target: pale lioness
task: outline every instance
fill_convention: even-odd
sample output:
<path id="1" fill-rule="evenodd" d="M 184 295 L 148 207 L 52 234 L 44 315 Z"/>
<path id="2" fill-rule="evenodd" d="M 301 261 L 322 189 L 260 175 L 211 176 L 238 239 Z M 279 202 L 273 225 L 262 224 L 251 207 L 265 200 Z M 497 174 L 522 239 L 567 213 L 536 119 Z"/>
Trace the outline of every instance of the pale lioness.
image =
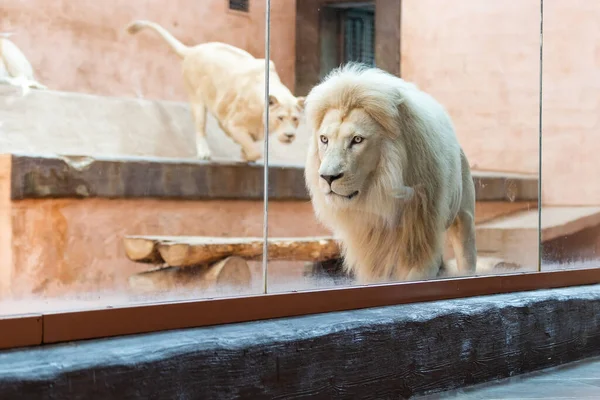
<path id="1" fill-rule="evenodd" d="M 25 93 L 29 88 L 44 89 L 48 89 L 44 86 L 35 79 L 33 69 L 31 64 L 21 50 L 8 38 L 11 34 L 3 32 L 0 36 L 0 84 L 5 84 L 20 87 Z"/>
<path id="2" fill-rule="evenodd" d="M 436 277 L 442 268 L 444 235 L 448 229 L 460 272 L 466 274 L 473 272 L 476 266 L 476 253 L 474 219 L 475 190 L 467 160 L 457 140 L 451 119 L 445 110 L 434 98 L 401 79 L 378 69 L 349 64 L 332 72 L 308 94 L 306 101 L 306 119 L 312 133 L 307 158 L 305 177 L 317 218 L 332 230 L 341 243 L 346 268 L 354 273 L 359 282 L 368 283 L 395 280 L 417 280 Z"/>
<path id="3" fill-rule="evenodd" d="M 206 139 L 206 113 L 207 109 L 215 116 L 224 132 L 242 147 L 242 157 L 248 161 L 255 161 L 263 156 L 257 142 L 264 139 L 265 105 L 265 60 L 256 58 L 246 51 L 224 43 L 212 42 L 189 47 L 183 44 L 158 24 L 148 21 L 137 20 L 131 23 L 127 29 L 132 35 L 145 28 L 150 28 L 159 34 L 177 55 L 183 59 L 182 65 L 184 81 L 190 100 L 196 130 L 198 158 L 211 159 L 211 152 Z M 269 133 L 274 134 L 282 143 L 291 143 L 295 138 L 304 106 L 304 98 L 294 96 L 281 81 L 275 69 L 274 63 L 270 60 L 269 91 Z"/>

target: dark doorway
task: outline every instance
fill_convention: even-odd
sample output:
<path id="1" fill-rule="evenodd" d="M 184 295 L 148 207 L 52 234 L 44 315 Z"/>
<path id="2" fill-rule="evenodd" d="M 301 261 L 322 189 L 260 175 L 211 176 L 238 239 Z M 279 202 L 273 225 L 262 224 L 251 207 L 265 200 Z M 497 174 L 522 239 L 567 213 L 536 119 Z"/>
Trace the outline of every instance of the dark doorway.
<path id="1" fill-rule="evenodd" d="M 360 62 L 375 67 L 375 8 L 373 3 L 361 4 L 355 5 L 351 3 L 343 7 L 337 6 L 332 6 L 339 9 L 338 14 L 340 29 L 340 35 L 339 35 L 341 54 L 341 61 L 344 63 L 352 61 Z"/>
<path id="2" fill-rule="evenodd" d="M 304 95 L 322 78 L 335 67 L 350 61 L 354 61 L 381 68 L 396 75 L 400 74 L 400 0 L 353 1 L 331 0 L 303 0 L 297 2 L 296 29 L 296 95 Z"/>

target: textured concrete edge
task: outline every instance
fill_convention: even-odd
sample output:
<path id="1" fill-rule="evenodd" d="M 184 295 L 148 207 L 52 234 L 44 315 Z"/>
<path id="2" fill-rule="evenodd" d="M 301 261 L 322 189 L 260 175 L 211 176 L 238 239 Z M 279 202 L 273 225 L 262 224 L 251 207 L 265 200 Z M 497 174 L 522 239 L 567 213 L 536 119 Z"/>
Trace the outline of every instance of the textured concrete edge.
<path id="1" fill-rule="evenodd" d="M 263 165 L 240 163 L 212 163 L 190 159 L 177 159 L 133 157 L 123 158 L 95 158 L 87 156 L 45 156 L 15 153 L 12 157 L 11 200 L 55 198 L 152 198 L 190 200 L 213 199 L 235 199 L 262 200 L 263 188 Z M 537 179 L 533 178 L 494 176 L 488 175 L 474 176 L 477 201 L 537 201 Z M 302 166 L 270 165 L 269 198 L 275 200 L 308 200 L 309 196 L 304 183 L 304 170 Z"/>
<path id="2" fill-rule="evenodd" d="M 600 285 L 586 286 L 414 304 L 158 333 L 15 350 L 0 353 L 0 399 L 23 394 L 29 398 L 109 398 L 118 394 L 122 398 L 146 398 L 160 394 L 160 398 L 270 398 L 309 395 L 320 398 L 402 398 L 456 388 L 561 364 L 600 354 Z"/>
<path id="3" fill-rule="evenodd" d="M 11 193 L 11 200 L 61 198 L 115 198 L 136 199 L 143 198 L 189 200 L 210 200 L 214 199 L 263 200 L 263 165 L 231 162 L 209 162 L 190 159 L 173 159 L 148 157 L 108 158 L 96 158 L 85 156 L 70 156 L 60 157 L 14 154 L 12 158 Z M 270 171 L 270 198 L 276 200 L 308 200 L 309 196 L 304 185 L 303 168 L 291 166 L 271 166 Z"/>

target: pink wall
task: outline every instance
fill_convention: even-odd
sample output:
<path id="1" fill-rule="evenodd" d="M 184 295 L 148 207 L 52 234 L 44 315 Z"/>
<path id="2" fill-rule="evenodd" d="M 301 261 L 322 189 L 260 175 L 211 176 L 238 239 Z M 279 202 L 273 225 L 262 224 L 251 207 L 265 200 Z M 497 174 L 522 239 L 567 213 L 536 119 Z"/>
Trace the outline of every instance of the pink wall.
<path id="1" fill-rule="evenodd" d="M 600 4 L 596 1 L 582 0 L 552 0 L 544 3 L 543 134 L 543 199 L 547 204 L 600 205 L 600 181 L 598 177 L 600 170 Z"/>
<path id="2" fill-rule="evenodd" d="M 208 41 L 223 41 L 245 49 L 257 57 L 264 57 L 264 30 L 265 0 L 252 0 L 249 14 L 229 11 L 226 0 L 164 0 L 158 1 L 136 0 L 51 0 L 3 0 L 1 6 L 0 31 L 12 31 L 16 33 L 12 38 L 25 53 L 33 65 L 39 80 L 58 90 L 84 92 L 114 96 L 139 96 L 171 100 L 187 100 L 181 79 L 179 60 L 158 37 L 145 32 L 133 38 L 122 29 L 133 19 L 149 19 L 160 23 L 186 44 L 196 44 Z M 293 82 L 294 20 L 295 0 L 277 0 L 272 7 L 273 24 L 279 27 L 271 45 L 282 47 L 273 57 L 284 82 L 290 86 Z"/>
<path id="3" fill-rule="evenodd" d="M 429 92 L 444 104 L 454 119 L 458 135 L 472 166 L 476 169 L 536 173 L 538 162 L 539 30 L 540 12 L 539 1 L 497 1 L 465 0 L 449 2 L 436 0 L 403 0 L 401 52 L 401 73 L 404 78 L 415 82 L 423 89 Z"/>
<path id="4" fill-rule="evenodd" d="M 462 0 L 458 2 L 442 2 L 435 0 L 403 0 L 401 69 L 403 77 L 416 82 L 446 105 L 455 122 L 459 138 L 473 166 L 478 169 L 535 173 L 538 169 L 539 69 L 540 4 L 536 1 L 515 1 L 497 2 L 474 0 Z M 600 3 L 586 0 L 552 0 L 545 2 L 544 13 L 543 114 L 543 203 L 549 205 L 600 205 L 600 184 L 596 178 L 600 165 L 600 46 Z"/>

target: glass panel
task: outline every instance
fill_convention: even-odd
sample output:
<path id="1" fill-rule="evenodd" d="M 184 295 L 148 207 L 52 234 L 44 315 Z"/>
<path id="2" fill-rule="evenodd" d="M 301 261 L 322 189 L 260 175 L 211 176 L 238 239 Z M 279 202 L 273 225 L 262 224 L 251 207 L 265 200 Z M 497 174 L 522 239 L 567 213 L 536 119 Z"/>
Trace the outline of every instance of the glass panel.
<path id="1" fill-rule="evenodd" d="M 378 282 L 422 280 L 474 274 L 497 274 L 538 270 L 538 189 L 540 98 L 540 2 L 519 2 L 410 0 L 394 1 L 303 0 L 294 2 L 271 2 L 271 56 L 281 81 L 270 84 L 270 93 L 283 99 L 273 112 L 281 121 L 271 120 L 269 238 L 273 250 L 269 257 L 269 291 L 273 292 Z M 297 97 L 308 96 L 297 131 L 288 121 L 296 116 L 295 101 L 288 90 Z M 281 134 L 295 131 L 295 140 L 288 144 Z M 303 187 L 305 169 L 311 196 Z M 361 62 L 363 67 L 345 67 L 350 62 Z M 345 255 L 341 258 L 336 243 L 341 243 Z"/>
<path id="2" fill-rule="evenodd" d="M 263 243 L 263 116 L 265 93 L 265 0 L 235 1 L 214 0 L 192 1 L 77 1 L 61 2 L 7 0 L 2 2 L 0 57 L 0 315 L 171 300 L 260 293 L 264 290 L 261 266 Z M 244 253 L 246 258 L 226 258 Z"/>
<path id="3" fill-rule="evenodd" d="M 600 29 L 597 22 L 600 17 L 600 3 L 579 0 L 570 2 L 562 1 L 544 1 L 543 83 L 542 206 L 543 270 L 596 267 L 600 246 L 600 183 L 596 176 L 600 166 L 599 150 L 600 108 Z"/>

